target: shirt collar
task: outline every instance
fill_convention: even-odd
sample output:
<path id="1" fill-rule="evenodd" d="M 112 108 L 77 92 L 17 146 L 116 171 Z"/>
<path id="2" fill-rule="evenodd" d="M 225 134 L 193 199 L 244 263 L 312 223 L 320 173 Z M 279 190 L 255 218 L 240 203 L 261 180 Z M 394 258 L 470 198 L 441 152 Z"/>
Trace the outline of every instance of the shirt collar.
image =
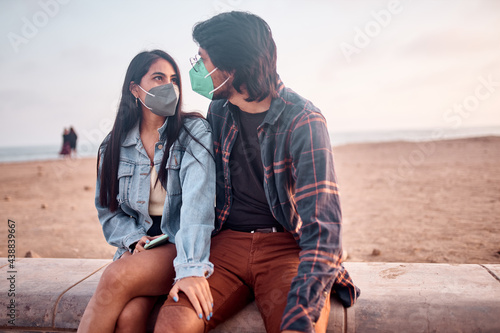
<path id="1" fill-rule="evenodd" d="M 277 121 L 285 109 L 286 107 L 286 96 L 287 92 L 283 83 L 280 78 L 278 79 L 277 90 L 278 96 L 272 99 L 270 107 L 268 113 L 265 118 L 263 123 L 266 123 L 272 125 Z"/>
<path id="2" fill-rule="evenodd" d="M 137 121 L 137 122 L 134 126 L 127 134 L 122 144 L 123 148 L 124 147 L 135 145 L 140 141 L 140 121 Z M 158 129 L 158 130 L 160 137 L 160 141 L 164 139 L 164 133 L 165 133 L 169 117 L 166 117 L 166 119 L 162 126 Z"/>
<path id="3" fill-rule="evenodd" d="M 266 124 L 273 125 L 277 121 L 286 107 L 286 96 L 287 92 L 284 85 L 282 81 L 278 77 L 277 92 L 278 96 L 272 99 L 270 107 L 266 116 L 262 124 Z M 227 101 L 226 102 L 227 106 L 230 111 L 230 107 L 238 108 L 234 105 Z M 232 117 L 234 115 L 230 112 Z"/>

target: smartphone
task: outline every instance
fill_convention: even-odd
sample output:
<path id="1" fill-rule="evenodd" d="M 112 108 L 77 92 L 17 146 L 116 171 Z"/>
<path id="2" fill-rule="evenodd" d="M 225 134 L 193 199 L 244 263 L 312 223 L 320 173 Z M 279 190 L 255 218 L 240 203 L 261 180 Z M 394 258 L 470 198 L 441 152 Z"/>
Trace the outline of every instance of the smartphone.
<path id="1" fill-rule="evenodd" d="M 144 249 L 148 250 L 161 245 L 165 244 L 168 240 L 169 236 L 165 234 L 153 240 L 149 243 L 144 246 Z"/>

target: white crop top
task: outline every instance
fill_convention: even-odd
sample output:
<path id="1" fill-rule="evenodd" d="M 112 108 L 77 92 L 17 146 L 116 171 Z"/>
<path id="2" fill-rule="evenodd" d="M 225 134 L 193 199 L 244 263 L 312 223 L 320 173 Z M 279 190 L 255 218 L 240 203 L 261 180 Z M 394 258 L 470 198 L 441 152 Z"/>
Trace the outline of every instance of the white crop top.
<path id="1" fill-rule="evenodd" d="M 153 166 L 151 167 L 150 180 L 151 185 L 150 189 L 149 208 L 148 208 L 150 216 L 162 216 L 163 212 L 164 204 L 167 192 L 162 185 L 160 181 L 157 182 L 158 174 L 155 167 Z"/>

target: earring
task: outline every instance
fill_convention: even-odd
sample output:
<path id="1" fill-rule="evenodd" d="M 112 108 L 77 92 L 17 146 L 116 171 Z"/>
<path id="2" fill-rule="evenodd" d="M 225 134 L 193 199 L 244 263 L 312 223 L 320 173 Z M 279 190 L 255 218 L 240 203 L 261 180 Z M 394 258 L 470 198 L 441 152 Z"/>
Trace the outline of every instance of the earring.
<path id="1" fill-rule="evenodd" d="M 136 96 L 135 101 L 136 107 L 138 107 L 138 99 Z"/>

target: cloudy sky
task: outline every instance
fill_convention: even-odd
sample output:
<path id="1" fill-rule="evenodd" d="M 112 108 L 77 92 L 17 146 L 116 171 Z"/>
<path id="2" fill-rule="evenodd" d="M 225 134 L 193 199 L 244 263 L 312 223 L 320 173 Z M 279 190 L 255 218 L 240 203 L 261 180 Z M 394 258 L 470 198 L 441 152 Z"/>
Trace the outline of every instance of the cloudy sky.
<path id="1" fill-rule="evenodd" d="M 271 27 L 278 49 L 278 71 L 285 84 L 310 100 L 324 112 L 331 132 L 441 128 L 448 129 L 484 126 L 500 126 L 500 1 L 458 0 L 379 1 L 313 0 L 191 0 L 143 1 L 121 0 L 99 1 L 77 0 L 1 0 L 0 5 L 0 146 L 58 144 L 64 127 L 73 125 L 83 141 L 99 142 L 109 130 L 114 117 L 126 69 L 131 59 L 140 51 L 161 48 L 172 54 L 179 64 L 184 81 L 185 109 L 198 110 L 205 114 L 209 101 L 191 91 L 188 74 L 190 57 L 197 53 L 197 47 L 190 37 L 193 25 L 222 11 L 235 10 L 251 11 L 265 19 Z"/>

